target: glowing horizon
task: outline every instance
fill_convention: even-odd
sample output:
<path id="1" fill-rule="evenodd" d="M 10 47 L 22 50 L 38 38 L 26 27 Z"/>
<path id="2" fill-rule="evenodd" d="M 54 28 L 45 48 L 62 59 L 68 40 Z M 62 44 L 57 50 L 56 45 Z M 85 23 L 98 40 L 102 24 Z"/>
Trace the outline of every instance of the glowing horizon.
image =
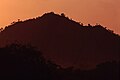
<path id="1" fill-rule="evenodd" d="M 4 27 L 8 25 L 14 21 L 18 21 L 16 20 L 19 19 L 23 20 L 36 17 L 41 15 L 47 12 L 51 12 L 52 11 L 58 14 L 63 13 L 64 13 L 69 17 L 76 21 L 83 22 L 81 23 L 87 24 L 89 23 L 94 25 L 94 24 L 98 23 L 110 29 L 116 31 L 114 32 L 120 34 L 120 8 L 119 10 L 120 4 L 119 6 L 120 1 L 118 0 L 105 0 L 107 1 L 101 0 L 34 0 L 36 1 L 30 0 L 23 0 L 25 1 L 17 0 L 5 0 L 3 1 L 1 0 L 0 7 L 1 12 L 0 15 L 0 27 Z"/>

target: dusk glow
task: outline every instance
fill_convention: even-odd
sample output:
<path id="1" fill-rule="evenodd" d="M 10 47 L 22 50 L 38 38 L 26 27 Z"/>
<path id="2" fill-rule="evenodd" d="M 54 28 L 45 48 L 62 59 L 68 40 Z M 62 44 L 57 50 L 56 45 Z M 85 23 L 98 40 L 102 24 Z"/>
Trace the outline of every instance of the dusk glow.
<path id="1" fill-rule="evenodd" d="M 85 24 L 89 24 L 88 23 L 95 25 L 97 23 L 98 23 L 106 27 L 115 31 L 115 32 L 120 34 L 120 9 L 119 9 L 120 7 L 119 2 L 120 4 L 120 0 L 23 0 L 25 1 L 19 0 L 1 0 L 0 5 L 0 11 L 1 9 L 0 18 L 0 27 L 4 27 L 14 21 L 17 21 L 17 19 L 25 20 L 26 19 L 33 18 L 39 16 L 40 16 L 45 13 L 48 12 L 54 11 L 56 13 L 61 14 L 59 13 L 64 13 L 71 18 L 79 22 L 81 22 Z"/>

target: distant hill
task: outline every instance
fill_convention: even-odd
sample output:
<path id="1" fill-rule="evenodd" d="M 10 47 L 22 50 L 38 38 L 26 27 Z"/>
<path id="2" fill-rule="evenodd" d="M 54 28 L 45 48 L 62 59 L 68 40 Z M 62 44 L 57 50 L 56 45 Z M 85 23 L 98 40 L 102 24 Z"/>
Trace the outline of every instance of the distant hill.
<path id="1" fill-rule="evenodd" d="M 91 68 L 95 67 L 96 64 L 108 61 L 117 60 L 119 60 L 120 56 L 120 36 L 116 34 L 112 31 L 103 27 L 100 25 L 91 26 L 89 23 L 88 26 L 85 26 L 81 23 L 79 23 L 70 19 L 63 14 L 59 15 L 52 12 L 50 13 L 45 13 L 43 16 L 32 19 L 26 20 L 27 21 L 22 21 L 18 20 L 18 22 L 14 22 L 10 25 L 6 27 L 3 31 L 0 32 L 0 45 L 3 46 L 7 44 L 16 43 L 26 44 L 30 44 L 34 46 L 38 47 L 43 54 L 47 59 L 51 59 L 52 61 L 65 67 L 72 66 L 83 68 Z"/>

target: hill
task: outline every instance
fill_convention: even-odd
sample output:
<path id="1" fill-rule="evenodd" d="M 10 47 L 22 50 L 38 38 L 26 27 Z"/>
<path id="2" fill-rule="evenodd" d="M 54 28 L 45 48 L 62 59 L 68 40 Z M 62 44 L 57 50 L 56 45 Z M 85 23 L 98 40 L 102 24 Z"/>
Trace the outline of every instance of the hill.
<path id="1" fill-rule="evenodd" d="M 49 59 L 56 63 L 61 65 L 64 67 L 73 66 L 83 68 L 91 68 L 95 67 L 96 64 L 108 61 L 119 60 L 120 48 L 120 36 L 116 34 L 112 31 L 103 27 L 104 26 L 99 25 L 91 26 L 89 23 L 88 26 L 85 26 L 80 23 L 77 22 L 70 19 L 63 14 L 59 15 L 52 12 L 50 13 L 46 13 L 40 17 L 23 21 L 18 20 L 18 22 L 14 22 L 10 25 L 6 27 L 3 31 L 0 32 L 0 45 L 3 46 L 8 44 L 15 43 L 30 44 L 37 47 L 42 52 L 46 59 Z"/>

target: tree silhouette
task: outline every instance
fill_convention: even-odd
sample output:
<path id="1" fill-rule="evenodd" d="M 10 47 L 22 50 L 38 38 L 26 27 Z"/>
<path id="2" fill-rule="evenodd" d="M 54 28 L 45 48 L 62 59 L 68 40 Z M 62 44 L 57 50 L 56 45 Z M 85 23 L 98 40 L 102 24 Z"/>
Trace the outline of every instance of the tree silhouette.
<path id="1" fill-rule="evenodd" d="M 63 13 L 60 14 L 62 15 L 60 16 L 65 17 L 65 14 Z"/>
<path id="2" fill-rule="evenodd" d="M 51 80 L 56 76 L 57 70 L 58 69 L 56 65 L 54 68 L 54 65 L 51 63 L 47 63 L 46 61 L 39 51 L 35 50 L 35 48 L 30 46 L 21 45 L 17 44 L 11 44 L 13 45 L 9 45 L 3 48 L 0 48 L 0 76 L 10 76 L 15 78 L 16 77 L 18 79 L 23 79 L 32 80 L 36 79 Z M 51 66 L 53 65 L 53 67 Z"/>
<path id="3" fill-rule="evenodd" d="M 1 48 L 0 49 L 0 77 L 4 76 L 5 77 L 11 77 L 11 78 L 16 80 L 20 79 L 25 80 L 119 80 L 120 62 L 113 61 L 111 62 L 102 63 L 98 65 L 97 65 L 96 69 L 90 70 L 86 70 L 74 69 L 73 67 L 63 68 L 61 66 L 54 63 L 50 61 L 46 61 L 45 59 L 40 52 L 41 51 L 35 50 L 37 49 L 31 46 L 22 45 L 18 44 L 12 44 L 5 47 Z"/>

